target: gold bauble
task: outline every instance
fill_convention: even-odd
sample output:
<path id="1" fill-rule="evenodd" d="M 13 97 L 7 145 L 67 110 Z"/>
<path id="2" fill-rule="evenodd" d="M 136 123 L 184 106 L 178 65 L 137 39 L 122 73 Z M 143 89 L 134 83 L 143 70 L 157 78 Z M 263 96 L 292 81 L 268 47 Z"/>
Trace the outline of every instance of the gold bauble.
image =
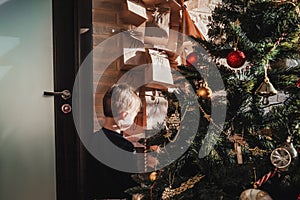
<path id="1" fill-rule="evenodd" d="M 157 172 L 153 171 L 155 172 L 151 172 L 149 176 L 149 180 L 153 182 L 154 181 L 157 179 Z"/>
<path id="2" fill-rule="evenodd" d="M 212 92 L 210 88 L 206 86 L 204 86 L 200 87 L 197 91 L 197 93 L 198 97 L 202 97 L 204 99 L 210 99 L 211 97 Z"/>

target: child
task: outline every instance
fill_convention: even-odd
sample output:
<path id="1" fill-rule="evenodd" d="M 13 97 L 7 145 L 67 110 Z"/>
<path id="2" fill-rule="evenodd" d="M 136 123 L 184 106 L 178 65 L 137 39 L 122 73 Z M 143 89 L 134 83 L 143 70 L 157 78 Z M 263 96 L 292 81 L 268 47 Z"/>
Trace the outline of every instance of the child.
<path id="1" fill-rule="evenodd" d="M 99 134 L 103 134 L 116 146 L 126 151 L 134 153 L 135 151 L 132 143 L 124 138 L 122 132 L 126 130 L 134 123 L 134 119 L 139 111 L 141 105 L 141 101 L 130 86 L 126 84 L 115 84 L 107 91 L 103 99 L 103 106 L 105 119 L 103 128 L 96 132 L 95 135 Z M 87 160 L 87 170 L 88 178 L 87 176 L 88 188 L 88 200 L 97 199 L 131 199 L 130 195 L 124 192 L 127 189 L 137 185 L 132 179 L 130 173 L 120 171 L 103 164 L 88 153 Z M 106 156 L 111 157 L 115 156 L 110 154 L 110 150 L 104 149 Z M 122 165 L 121 161 L 120 165 Z"/>

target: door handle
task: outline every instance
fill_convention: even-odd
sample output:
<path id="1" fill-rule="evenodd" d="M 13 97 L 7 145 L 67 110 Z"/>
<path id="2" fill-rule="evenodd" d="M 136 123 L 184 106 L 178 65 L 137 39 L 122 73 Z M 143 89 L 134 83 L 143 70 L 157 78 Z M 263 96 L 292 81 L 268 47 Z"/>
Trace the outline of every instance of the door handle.
<path id="1" fill-rule="evenodd" d="M 61 96 L 61 98 L 63 98 L 65 100 L 69 99 L 71 96 L 71 92 L 68 90 L 64 90 L 60 92 L 54 92 L 44 91 L 44 96 Z"/>

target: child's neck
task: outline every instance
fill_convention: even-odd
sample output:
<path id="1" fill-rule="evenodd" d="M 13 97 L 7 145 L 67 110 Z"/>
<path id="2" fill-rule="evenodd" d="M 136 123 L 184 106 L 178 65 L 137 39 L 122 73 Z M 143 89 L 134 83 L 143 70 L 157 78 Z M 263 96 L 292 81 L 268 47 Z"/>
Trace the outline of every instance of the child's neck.
<path id="1" fill-rule="evenodd" d="M 104 127 L 103 125 L 103 127 L 109 130 L 116 132 L 120 134 L 121 132 L 121 131 L 115 121 L 114 118 L 110 117 L 105 117 Z"/>

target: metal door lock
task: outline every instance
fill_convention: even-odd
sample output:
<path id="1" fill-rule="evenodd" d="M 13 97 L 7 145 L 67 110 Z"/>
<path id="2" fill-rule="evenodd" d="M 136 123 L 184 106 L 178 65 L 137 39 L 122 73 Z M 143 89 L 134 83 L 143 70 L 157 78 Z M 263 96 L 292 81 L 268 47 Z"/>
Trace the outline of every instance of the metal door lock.
<path id="1" fill-rule="evenodd" d="M 67 104 L 63 104 L 61 108 L 62 112 L 65 114 L 67 114 L 71 112 L 72 110 L 72 109 L 71 105 Z"/>

